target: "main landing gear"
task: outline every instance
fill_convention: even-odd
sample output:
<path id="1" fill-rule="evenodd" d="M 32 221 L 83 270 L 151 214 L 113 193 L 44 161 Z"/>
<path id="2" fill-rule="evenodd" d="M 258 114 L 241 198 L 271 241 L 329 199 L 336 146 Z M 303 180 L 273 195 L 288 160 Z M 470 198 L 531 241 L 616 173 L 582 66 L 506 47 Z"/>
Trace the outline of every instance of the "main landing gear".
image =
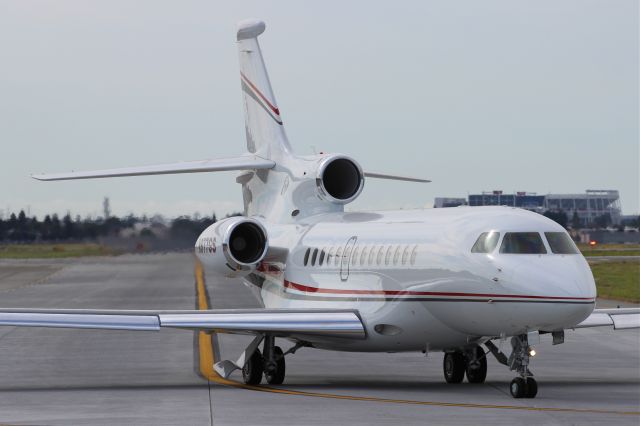
<path id="1" fill-rule="evenodd" d="M 446 383 L 461 383 L 466 373 L 468 383 L 482 383 L 486 380 L 487 366 L 486 355 L 480 346 L 475 346 L 465 351 L 456 351 L 444 353 L 443 368 Z"/>
<path id="2" fill-rule="evenodd" d="M 291 348 L 285 353 L 279 346 L 275 346 L 275 340 L 274 336 L 265 336 L 264 341 L 263 352 L 256 348 L 252 355 L 246 361 L 242 369 L 243 380 L 245 384 L 254 385 L 260 384 L 264 374 L 267 384 L 278 385 L 284 382 L 286 368 L 285 355 L 291 353 L 295 353 L 296 350 L 305 345 L 300 343 Z"/>
<path id="3" fill-rule="evenodd" d="M 535 351 L 529 346 L 528 334 L 522 334 L 511 338 L 512 353 L 508 358 L 490 340 L 484 344 L 500 363 L 506 365 L 512 370 L 517 372 L 520 376 L 513 379 L 510 385 L 511 395 L 515 398 L 534 398 L 537 393 L 537 383 L 528 367 L 531 356 L 535 355 Z M 486 352 L 479 346 L 474 346 L 464 350 L 446 352 L 444 356 L 443 365 L 444 378 L 447 383 L 461 383 L 466 375 L 468 383 L 482 383 L 486 380 L 487 368 Z"/>

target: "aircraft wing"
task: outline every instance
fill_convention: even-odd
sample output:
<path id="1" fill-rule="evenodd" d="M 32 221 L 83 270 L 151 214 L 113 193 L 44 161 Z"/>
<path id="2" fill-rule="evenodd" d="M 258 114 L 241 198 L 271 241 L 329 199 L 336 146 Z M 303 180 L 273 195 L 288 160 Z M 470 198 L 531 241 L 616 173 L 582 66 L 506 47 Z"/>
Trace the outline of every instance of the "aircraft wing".
<path id="1" fill-rule="evenodd" d="M 356 310 L 327 310 L 319 309 L 297 310 L 242 309 L 163 311 L 86 310 L 32 309 L 0 309 L 0 326 L 14 326 L 120 330 L 158 331 L 164 328 L 172 328 L 192 330 L 209 330 L 221 333 L 254 334 L 270 333 L 282 337 L 292 335 L 319 335 L 330 337 L 365 338 L 365 329 Z"/>
<path id="2" fill-rule="evenodd" d="M 409 176 L 401 175 L 394 175 L 382 173 L 371 171 L 365 171 L 364 173 L 365 177 L 383 179 L 404 181 L 413 182 L 426 183 L 430 183 L 431 181 L 426 179 Z"/>
<path id="3" fill-rule="evenodd" d="M 35 179 L 43 181 L 66 180 L 100 178 L 134 176 L 189 173 L 240 170 L 270 169 L 275 166 L 275 162 L 257 156 L 249 155 L 243 155 L 243 156 L 224 158 L 151 165 L 99 170 L 89 171 L 74 171 L 66 173 L 36 174 L 31 176 Z"/>
<path id="4" fill-rule="evenodd" d="M 612 326 L 616 330 L 638 328 L 640 328 L 640 308 L 619 308 L 615 309 L 595 309 L 589 317 L 574 327 L 575 328 L 582 328 L 606 326 Z"/>

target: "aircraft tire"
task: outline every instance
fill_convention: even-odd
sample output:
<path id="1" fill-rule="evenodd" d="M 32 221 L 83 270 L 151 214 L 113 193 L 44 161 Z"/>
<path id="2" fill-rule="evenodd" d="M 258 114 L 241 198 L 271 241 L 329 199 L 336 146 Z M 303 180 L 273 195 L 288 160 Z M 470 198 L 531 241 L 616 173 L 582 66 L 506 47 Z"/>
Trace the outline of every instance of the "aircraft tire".
<path id="1" fill-rule="evenodd" d="M 461 383 L 464 378 L 466 365 L 465 358 L 462 352 L 449 352 L 445 354 L 443 362 L 443 370 L 446 383 Z"/>
<path id="2" fill-rule="evenodd" d="M 510 391 L 511 395 L 515 398 L 522 398 L 525 396 L 526 388 L 526 384 L 525 380 L 521 377 L 517 377 L 512 380 L 512 381 L 510 385 Z"/>
<path id="3" fill-rule="evenodd" d="M 476 384 L 479 383 L 484 383 L 487 373 L 487 362 L 485 354 L 481 347 L 477 346 L 474 350 L 476 351 L 477 364 L 473 366 L 468 362 L 466 364 L 466 374 L 468 382 Z"/>
<path id="4" fill-rule="evenodd" d="M 276 385 L 280 385 L 284 382 L 286 366 L 285 360 L 282 349 L 278 346 L 274 346 L 274 354 L 277 359 L 276 364 L 276 369 L 270 372 L 265 372 L 265 377 L 268 384 Z"/>
<path id="5" fill-rule="evenodd" d="M 245 364 L 242 370 L 243 380 L 245 384 L 252 385 L 256 385 L 260 384 L 263 375 L 264 367 L 264 361 L 261 353 L 258 348 L 255 351 Z"/>
<path id="6" fill-rule="evenodd" d="M 526 380 L 525 398 L 535 398 L 538 389 L 536 380 L 534 378 L 530 377 Z"/>

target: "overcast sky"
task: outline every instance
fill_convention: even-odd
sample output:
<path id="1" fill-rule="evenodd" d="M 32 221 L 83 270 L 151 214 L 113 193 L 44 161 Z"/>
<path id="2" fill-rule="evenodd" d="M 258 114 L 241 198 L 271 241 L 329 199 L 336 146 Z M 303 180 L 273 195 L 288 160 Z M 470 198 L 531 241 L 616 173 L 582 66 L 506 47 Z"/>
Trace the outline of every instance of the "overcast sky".
<path id="1" fill-rule="evenodd" d="M 638 1 L 598 1 L 338 1 L 66 1 L 0 1 L 0 210 L 30 208 L 31 213 L 101 214 L 102 197 L 109 196 L 114 214 L 223 214 L 241 208 L 241 193 L 233 172 L 44 183 L 29 179 L 30 173 L 116 167 L 239 155 L 245 147 L 235 31 L 236 21 L 257 16 L 268 24 L 260 41 L 291 144 L 301 155 L 315 151 L 341 152 L 354 156 L 367 169 L 428 177 L 434 183 L 420 184 L 368 180 L 362 196 L 349 209 L 431 207 L 435 196 L 461 196 L 486 190 L 581 193 L 588 189 L 619 189 L 624 213 L 639 212 Z"/>

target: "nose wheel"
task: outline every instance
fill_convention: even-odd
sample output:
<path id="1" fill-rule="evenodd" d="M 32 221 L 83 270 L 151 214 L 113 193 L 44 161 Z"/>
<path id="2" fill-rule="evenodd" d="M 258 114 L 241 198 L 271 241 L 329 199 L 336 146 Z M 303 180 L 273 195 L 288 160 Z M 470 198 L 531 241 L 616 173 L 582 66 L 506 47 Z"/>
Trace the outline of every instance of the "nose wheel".
<path id="1" fill-rule="evenodd" d="M 511 395 L 515 398 L 534 398 L 537 393 L 537 383 L 533 377 L 517 377 L 512 380 L 510 387 L 510 391 Z"/>
<path id="2" fill-rule="evenodd" d="M 536 380 L 532 377 L 533 375 L 529 369 L 530 357 L 536 354 L 529 345 L 528 334 L 521 334 L 523 335 L 513 336 L 511 340 L 512 352 L 508 358 L 490 341 L 485 342 L 485 345 L 500 363 L 508 366 L 510 370 L 518 372 L 519 376 L 513 379 L 510 384 L 510 393 L 515 398 L 533 398 L 537 395 L 538 387 Z"/>

